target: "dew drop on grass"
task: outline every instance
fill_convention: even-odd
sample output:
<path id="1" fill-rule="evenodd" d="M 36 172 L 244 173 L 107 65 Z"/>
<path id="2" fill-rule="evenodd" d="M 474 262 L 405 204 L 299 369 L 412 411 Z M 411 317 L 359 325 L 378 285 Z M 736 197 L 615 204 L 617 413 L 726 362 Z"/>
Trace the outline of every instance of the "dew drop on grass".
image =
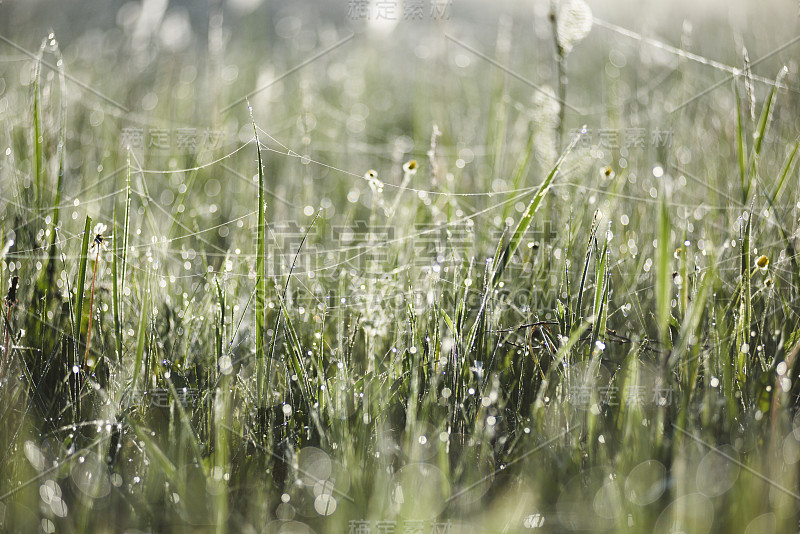
<path id="1" fill-rule="evenodd" d="M 696 469 L 696 488 L 707 497 L 716 497 L 724 494 L 733 486 L 739 475 L 738 455 L 735 449 L 729 445 L 724 445 L 716 450 L 709 451 L 700 462 Z"/>
<path id="2" fill-rule="evenodd" d="M 224 375 L 229 375 L 233 372 L 233 368 L 231 359 L 229 355 L 223 355 L 219 360 L 219 366 L 220 372 Z"/>
<path id="3" fill-rule="evenodd" d="M 326 516 L 332 515 L 335 511 L 337 506 L 336 498 L 329 494 L 323 493 L 316 497 L 314 502 L 314 506 L 315 510 L 319 515 Z"/>
<path id="4" fill-rule="evenodd" d="M 32 441 L 26 441 L 24 445 L 24 452 L 26 457 L 34 468 L 38 471 L 43 470 L 46 462 L 45 457 L 40 448 Z"/>
<path id="5" fill-rule="evenodd" d="M 666 489 L 666 468 L 658 460 L 646 460 L 635 467 L 631 470 L 626 479 L 624 488 L 625 496 L 630 502 L 639 506 L 645 506 L 654 502 L 659 499 Z"/>

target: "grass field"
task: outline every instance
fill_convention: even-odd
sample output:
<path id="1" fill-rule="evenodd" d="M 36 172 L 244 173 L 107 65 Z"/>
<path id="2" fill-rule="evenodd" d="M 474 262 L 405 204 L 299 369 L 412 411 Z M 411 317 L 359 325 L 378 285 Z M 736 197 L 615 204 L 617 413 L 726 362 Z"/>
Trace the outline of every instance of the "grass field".
<path id="1" fill-rule="evenodd" d="M 484 3 L 468 1 L 263 3 L 259 1 L 5 2 L 0 5 L 0 282 L 3 322 L 0 367 L 0 532 L 194 532 L 441 533 L 592 532 L 796 533 L 800 519 L 800 299 L 798 157 L 800 130 L 798 7 L 795 3 L 643 3 L 579 0 Z"/>

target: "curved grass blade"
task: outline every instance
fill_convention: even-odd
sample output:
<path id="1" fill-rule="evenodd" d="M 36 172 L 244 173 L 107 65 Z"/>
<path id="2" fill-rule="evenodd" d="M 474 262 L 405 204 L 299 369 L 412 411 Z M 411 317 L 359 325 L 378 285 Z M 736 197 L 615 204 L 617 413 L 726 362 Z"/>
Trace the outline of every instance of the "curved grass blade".
<path id="1" fill-rule="evenodd" d="M 121 363 L 123 358 L 122 354 L 122 329 L 120 313 L 120 297 L 118 273 L 119 273 L 119 260 L 116 251 L 112 256 L 112 310 L 114 322 L 115 346 L 117 360 Z M 116 213 L 116 208 L 113 209 L 113 228 L 112 232 L 116 233 L 117 222 Z"/>
<path id="2" fill-rule="evenodd" d="M 75 306 L 74 308 L 75 312 L 73 316 L 75 361 L 76 365 L 79 360 L 79 349 L 83 307 L 83 303 L 85 284 L 85 278 L 87 266 L 87 256 L 89 243 L 91 235 L 91 225 L 92 219 L 87 215 L 86 217 L 82 243 L 81 247 L 77 289 Z"/>
<path id="3" fill-rule="evenodd" d="M 266 203 L 264 193 L 264 179 L 263 164 L 257 128 L 254 120 L 252 106 L 247 102 L 256 142 L 258 165 L 258 177 L 259 187 L 258 192 L 256 244 L 256 295 L 254 308 L 255 314 L 255 351 L 257 372 L 256 397 L 259 403 L 263 404 L 265 399 L 264 368 L 264 359 L 266 311 L 265 247 L 265 219 Z"/>
<path id="4" fill-rule="evenodd" d="M 494 288 L 500 280 L 507 264 L 511 259 L 521 243 L 523 238 L 531 223 L 535 214 L 549 190 L 557 174 L 560 167 L 566 158 L 586 131 L 586 127 L 583 127 L 580 134 L 577 135 L 559 158 L 550 172 L 540 186 L 535 195 L 527 207 L 515 229 L 514 233 L 500 256 L 499 261 L 495 263 L 496 267 L 492 279 L 491 287 Z"/>
<path id="5" fill-rule="evenodd" d="M 737 160 L 739 172 L 743 203 L 745 203 L 748 195 L 747 174 L 745 156 L 746 149 L 743 131 L 744 126 L 743 123 L 741 105 L 738 85 L 734 81 L 734 87 L 736 106 L 736 138 Z"/>
<path id="6" fill-rule="evenodd" d="M 590 231 L 590 234 L 587 243 L 585 261 L 578 293 L 575 313 L 577 314 L 577 320 L 572 326 L 572 328 L 576 327 L 583 319 L 582 307 L 583 295 L 585 289 L 585 285 L 588 273 L 589 265 L 593 249 L 593 244 L 595 240 L 596 233 L 598 226 L 598 213 L 595 212 Z"/>
<path id="7" fill-rule="evenodd" d="M 276 317 L 275 324 L 269 350 L 268 365 L 271 363 L 274 352 L 277 335 L 280 325 L 281 316 L 285 319 L 286 331 L 290 340 L 293 351 L 292 364 L 296 373 L 301 380 L 302 390 L 310 413 L 313 405 L 311 389 L 308 377 L 308 374 L 302 361 L 303 356 L 302 347 L 296 332 L 286 309 L 285 302 L 288 291 L 289 284 L 300 253 L 305 242 L 311 230 L 322 212 L 318 211 L 305 233 L 297 249 L 284 286 L 282 295 L 279 295 L 280 300 L 279 304 L 280 308 L 279 313 Z M 272 374 L 269 368 L 267 374 L 268 378 Z"/>
<path id="8" fill-rule="evenodd" d="M 671 271 L 669 267 L 670 233 L 670 219 L 665 198 L 662 193 L 662 199 L 659 205 L 659 223 L 656 256 L 657 260 L 656 277 L 656 317 L 661 342 L 666 347 L 670 347 L 669 338 L 670 309 L 671 297 L 670 293 Z"/>
<path id="9" fill-rule="evenodd" d="M 138 330 L 137 333 L 137 343 L 134 361 L 133 377 L 131 383 L 131 388 L 135 389 L 143 360 L 146 336 L 147 314 L 147 301 L 146 294 L 143 290 Z"/>

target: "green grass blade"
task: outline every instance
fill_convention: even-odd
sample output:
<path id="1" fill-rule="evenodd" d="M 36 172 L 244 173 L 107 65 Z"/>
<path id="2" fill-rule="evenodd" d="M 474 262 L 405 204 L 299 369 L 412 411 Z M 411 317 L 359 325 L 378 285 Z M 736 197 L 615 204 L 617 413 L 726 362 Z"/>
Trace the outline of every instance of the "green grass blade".
<path id="1" fill-rule="evenodd" d="M 524 179 L 530 166 L 531 156 L 533 153 L 535 141 L 535 126 L 531 120 L 525 147 L 518 157 L 512 176 L 512 189 L 517 190 L 521 188 Z M 504 210 L 503 219 L 507 218 L 511 213 L 513 209 L 513 205 L 509 203 Z"/>
<path id="2" fill-rule="evenodd" d="M 445 310 L 441 308 L 440 312 L 444 321 L 446 325 L 453 335 L 456 340 L 459 336 L 455 326 L 452 320 Z"/>
<path id="3" fill-rule="evenodd" d="M 258 181 L 259 185 L 257 206 L 256 257 L 256 295 L 254 308 L 255 316 L 255 352 L 257 372 L 256 395 L 259 403 L 263 404 L 265 400 L 264 351 L 265 344 L 266 299 L 265 244 L 266 245 L 265 221 L 266 203 L 264 189 L 264 177 L 262 156 L 257 128 L 253 115 L 253 109 L 248 105 L 256 143 L 258 164 Z M 277 329 L 273 334 L 277 336 Z"/>
<path id="4" fill-rule="evenodd" d="M 767 130 L 771 121 L 775 103 L 775 98 L 778 86 L 783 75 L 785 66 L 778 75 L 762 108 L 762 112 L 760 116 L 756 132 L 755 131 L 753 150 L 753 157 L 751 164 L 755 171 L 756 158 L 760 155 Z"/>
<path id="5" fill-rule="evenodd" d="M 684 356 L 690 349 L 691 345 L 700 339 L 700 326 L 706 310 L 706 300 L 712 288 L 711 280 L 715 274 L 713 270 L 709 269 L 701 277 L 696 295 L 689 305 L 681 325 L 680 332 L 672 354 L 670 356 L 670 367 L 682 362 Z M 695 386 L 695 381 L 699 364 L 699 358 L 692 358 L 691 366 L 687 368 L 689 374 L 683 377 L 686 395 L 684 400 L 688 403 Z"/>
<path id="6" fill-rule="evenodd" d="M 115 346 L 117 360 L 121 363 L 123 358 L 122 345 L 122 328 L 120 311 L 121 309 L 120 300 L 119 279 L 118 275 L 119 271 L 119 255 L 117 248 L 112 255 L 112 310 L 114 322 Z M 116 211 L 116 207 L 113 211 L 113 228 L 112 232 L 116 233 L 117 224 Z"/>
<path id="7" fill-rule="evenodd" d="M 736 106 L 736 144 L 737 160 L 740 178 L 740 182 L 743 198 L 743 203 L 746 203 L 748 194 L 747 187 L 746 152 L 745 139 L 743 131 L 744 128 L 741 107 L 740 96 L 738 86 L 734 81 L 734 87 Z"/>
<path id="8" fill-rule="evenodd" d="M 594 304 L 594 320 L 592 332 L 592 350 L 598 339 L 605 337 L 606 311 L 605 302 L 607 298 L 608 290 L 608 282 L 609 276 L 607 263 L 608 251 L 608 235 L 606 235 L 606 239 L 602 250 L 599 256 L 596 271 L 596 282 Z"/>
<path id="9" fill-rule="evenodd" d="M 743 345 L 750 343 L 750 334 L 752 311 L 751 260 L 751 244 L 752 212 L 748 215 L 742 238 L 740 255 L 741 263 L 740 318 L 741 323 L 739 336 L 740 340 L 736 349 L 738 355 L 736 363 L 737 377 L 744 382 L 746 373 L 745 366 L 748 359 L 748 352 L 743 351 Z"/>
<path id="10" fill-rule="evenodd" d="M 148 456 L 169 481 L 175 482 L 178 471 L 176 466 L 171 462 L 166 454 L 158 446 L 153 438 L 154 434 L 150 431 L 146 430 L 139 425 L 133 423 L 132 427 L 136 435 L 144 444 L 144 448 L 147 452 Z"/>
<path id="11" fill-rule="evenodd" d="M 583 320 L 582 303 L 583 305 L 583 295 L 588 274 L 590 260 L 594 246 L 598 224 L 598 213 L 595 212 L 590 231 L 587 243 L 586 252 L 583 270 L 578 292 L 575 312 L 577 315 L 576 325 Z"/>
<path id="12" fill-rule="evenodd" d="M 120 280 L 121 284 L 120 291 L 123 296 L 125 294 L 124 289 L 126 281 L 128 247 L 129 243 L 130 210 L 131 200 L 131 150 L 129 146 L 127 150 L 126 175 L 126 192 L 125 209 L 123 225 L 122 250 L 121 251 L 122 256 L 121 261 L 121 273 Z M 124 318 L 124 311 L 121 307 L 121 319 Z"/>
<path id="13" fill-rule="evenodd" d="M 764 139 L 772 119 L 776 98 L 777 89 L 786 71 L 786 67 L 783 67 L 779 73 L 762 108 L 762 110 L 754 137 L 754 141 L 749 164 L 750 173 L 746 190 L 745 202 L 747 201 L 753 182 L 757 176 Z"/>
<path id="14" fill-rule="evenodd" d="M 315 401 L 315 397 L 309 381 L 308 373 L 303 362 L 304 356 L 301 343 L 293 322 L 282 297 L 281 300 L 281 313 L 284 323 L 284 329 L 291 351 L 290 359 L 292 367 L 299 379 L 304 398 L 310 412 Z M 277 332 L 273 337 L 277 337 Z"/>
<path id="15" fill-rule="evenodd" d="M 308 374 L 303 363 L 304 356 L 301 344 L 285 305 L 285 301 L 288 293 L 289 284 L 300 253 L 305 242 L 321 213 L 322 212 L 318 211 L 305 233 L 297 249 L 284 286 L 282 296 L 278 293 L 279 299 L 280 312 L 276 317 L 273 335 L 270 345 L 269 358 L 269 362 L 272 361 L 281 318 L 283 316 L 285 322 L 287 335 L 288 336 L 293 353 L 291 360 L 292 365 L 301 381 L 301 386 L 304 391 L 304 395 L 310 413 L 314 404 Z M 268 369 L 268 376 L 272 371 Z"/>
<path id="16" fill-rule="evenodd" d="M 33 163 L 34 171 L 34 178 L 36 197 L 36 205 L 41 208 L 43 201 L 43 176 L 44 172 L 43 151 L 43 138 L 41 118 L 40 81 L 42 57 L 47 40 L 42 43 L 40 51 L 36 59 L 35 68 L 33 78 L 33 117 L 34 137 L 33 141 L 34 153 Z"/>
<path id="17" fill-rule="evenodd" d="M 774 204 L 778 199 L 783 190 L 787 178 L 789 174 L 800 147 L 800 138 L 797 139 L 784 165 L 778 182 L 770 198 L 770 204 Z"/>
<path id="18" fill-rule="evenodd" d="M 225 302 L 224 293 L 217 277 L 215 277 L 214 282 L 217 293 L 219 311 L 218 312 L 215 323 L 215 356 L 218 363 L 223 354 L 224 341 L 225 310 Z"/>
<path id="19" fill-rule="evenodd" d="M 663 191 L 659 208 L 657 248 L 656 253 L 656 281 L 655 285 L 656 291 L 656 316 L 659 333 L 662 344 L 668 348 L 669 344 L 669 332 L 671 297 L 671 288 L 672 272 L 670 268 L 670 217 Z"/>
<path id="20" fill-rule="evenodd" d="M 135 391 L 136 385 L 143 361 L 146 342 L 147 320 L 147 297 L 145 292 L 143 291 L 139 318 L 139 322 L 137 334 L 137 341 L 134 362 L 133 374 L 131 382 L 131 388 Z"/>
<path id="21" fill-rule="evenodd" d="M 501 172 L 504 146 L 508 121 L 509 104 L 505 86 L 506 74 L 499 69 L 494 69 L 492 76 L 492 96 L 488 119 L 487 146 L 491 147 L 490 160 L 490 167 L 494 176 L 499 176 Z M 510 30 L 508 23 L 501 20 L 498 25 L 498 31 L 495 52 L 495 61 L 500 64 L 505 64 L 508 60 L 510 45 L 508 34 Z"/>
<path id="22" fill-rule="evenodd" d="M 56 244 L 58 233 L 55 229 L 59 227 L 63 187 L 63 182 L 66 166 L 67 112 L 66 82 L 63 58 L 58 48 L 55 48 L 60 85 L 61 115 L 61 121 L 57 151 L 58 167 L 55 194 L 52 210 L 51 233 L 48 252 L 47 266 L 40 279 L 40 291 L 46 295 L 47 289 L 53 287 L 56 262 Z M 36 144 L 41 151 L 40 142 Z"/>
<path id="23" fill-rule="evenodd" d="M 534 197 L 528 205 L 515 229 L 514 233 L 502 253 L 498 262 L 495 263 L 496 266 L 492 281 L 491 287 L 494 288 L 500 280 L 507 264 L 512 259 L 522 240 L 543 200 L 551 187 L 561 165 L 577 143 L 581 136 L 577 135 L 572 141 L 565 151 L 561 155 L 547 176 L 538 189 Z"/>
<path id="24" fill-rule="evenodd" d="M 76 297 L 74 309 L 75 310 L 73 319 L 76 365 L 79 360 L 79 349 L 84 297 L 85 280 L 87 265 L 87 256 L 89 243 L 91 239 L 91 225 L 92 219 L 87 215 L 86 217 L 81 248 Z"/>

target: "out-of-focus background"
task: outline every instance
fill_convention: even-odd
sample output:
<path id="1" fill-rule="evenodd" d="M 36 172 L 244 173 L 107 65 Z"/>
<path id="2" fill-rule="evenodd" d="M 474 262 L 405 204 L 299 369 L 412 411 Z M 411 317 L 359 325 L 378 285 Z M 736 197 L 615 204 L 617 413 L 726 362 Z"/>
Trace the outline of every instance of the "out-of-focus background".
<path id="1" fill-rule="evenodd" d="M 261 87 L 275 84 L 250 99 L 257 114 L 300 90 L 303 81 L 328 92 L 342 91 L 393 123 L 413 120 L 416 106 L 425 105 L 425 95 L 453 89 L 445 83 L 451 77 L 477 89 L 487 86 L 496 67 L 445 35 L 495 59 L 498 43 L 504 46 L 502 66 L 538 85 L 557 86 L 549 1 L 481 2 L 451 0 L 298 2 L 144 0 L 140 2 L 42 1 L 4 1 L 0 26 L 5 37 L 33 53 L 51 30 L 61 46 L 68 72 L 126 108 L 124 112 L 74 86 L 70 97 L 109 113 L 117 122 L 136 121 L 164 124 L 180 122 L 197 126 L 244 127 L 247 115 L 244 103 L 221 115 L 219 110 Z M 584 118 L 567 111 L 568 121 L 600 124 L 599 115 L 612 105 L 624 115 L 631 112 L 630 96 L 644 91 L 641 104 L 656 112 L 670 106 L 679 82 L 698 92 L 726 77 L 714 62 L 741 69 L 743 46 L 754 62 L 794 38 L 797 31 L 797 4 L 787 0 L 756 4 L 747 1 L 667 2 L 589 1 L 598 23 L 569 57 L 569 103 L 594 113 Z M 756 65 L 753 72 L 772 79 L 783 64 L 796 73 L 795 48 L 790 46 Z M 3 78 L 29 81 L 28 66 L 20 52 L 4 42 Z M 532 86 L 516 79 L 507 88 L 510 96 L 527 103 Z M 636 34 L 701 57 L 698 62 L 637 39 Z M 373 115 L 364 128 L 371 139 L 385 139 L 389 134 L 370 127 L 378 122 Z M 724 90 L 711 92 L 701 102 L 709 106 L 729 98 Z M 354 39 L 324 54 L 327 49 L 352 34 Z M 367 64 L 372 78 L 364 81 L 359 75 Z"/>
<path id="2" fill-rule="evenodd" d="M 528 532 L 735 532 L 775 534 L 797 530 L 800 453 L 800 269 L 798 265 L 800 114 L 800 5 L 794 1 L 392 0 L 290 1 L 234 0 L 172 1 L 4 0 L 0 2 L 0 342 L 0 530 L 24 532 Z"/>

